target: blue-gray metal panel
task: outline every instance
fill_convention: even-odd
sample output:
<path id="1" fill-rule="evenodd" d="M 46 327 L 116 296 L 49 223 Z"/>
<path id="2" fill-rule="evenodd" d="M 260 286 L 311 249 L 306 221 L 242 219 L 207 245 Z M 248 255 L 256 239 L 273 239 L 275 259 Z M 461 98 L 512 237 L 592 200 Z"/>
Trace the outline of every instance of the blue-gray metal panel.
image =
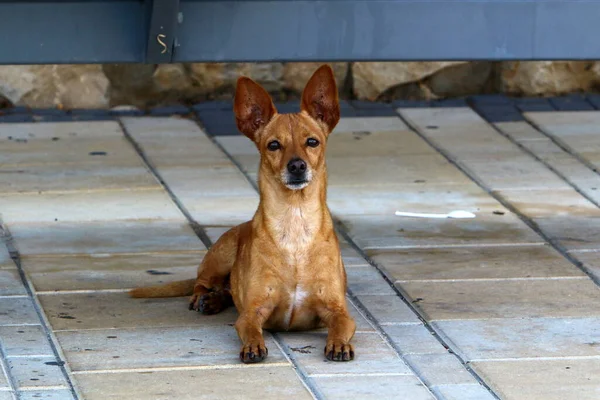
<path id="1" fill-rule="evenodd" d="M 179 62 L 226 61 L 306 61 L 391 60 L 421 61 L 430 60 L 507 60 L 600 59 L 600 22 L 600 0 L 343 0 L 313 1 L 299 0 L 258 1 L 182 0 L 180 6 L 184 19 L 178 30 L 178 43 L 173 60 Z"/>
<path id="2" fill-rule="evenodd" d="M 24 1 L 12 2 L 2 1 L 0 5 L 0 64 L 90 63 L 133 62 L 140 62 L 144 60 L 147 35 L 145 28 L 143 3 L 139 1 L 96 1 L 74 2 L 53 1 L 33 2 Z"/>

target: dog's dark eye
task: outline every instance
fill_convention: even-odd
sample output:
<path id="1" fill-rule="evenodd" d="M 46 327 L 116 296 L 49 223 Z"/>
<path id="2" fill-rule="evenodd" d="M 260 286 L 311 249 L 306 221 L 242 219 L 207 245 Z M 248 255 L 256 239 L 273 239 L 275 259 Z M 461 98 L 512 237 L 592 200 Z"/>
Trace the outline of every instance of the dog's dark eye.
<path id="1" fill-rule="evenodd" d="M 268 150 L 273 151 L 279 150 L 281 148 L 281 144 L 276 140 L 272 140 L 274 141 L 269 142 L 267 146 Z"/>
<path id="2" fill-rule="evenodd" d="M 309 147 L 313 147 L 313 148 L 318 146 L 319 145 L 319 141 L 318 140 L 313 138 L 308 138 L 310 139 L 307 139 L 306 143 Z"/>

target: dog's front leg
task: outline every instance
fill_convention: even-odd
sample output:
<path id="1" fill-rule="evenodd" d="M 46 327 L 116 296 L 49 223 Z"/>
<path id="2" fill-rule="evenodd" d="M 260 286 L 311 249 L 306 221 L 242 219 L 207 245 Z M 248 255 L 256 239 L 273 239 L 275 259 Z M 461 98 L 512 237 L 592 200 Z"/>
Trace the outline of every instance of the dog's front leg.
<path id="1" fill-rule="evenodd" d="M 251 302 L 249 306 L 244 308 L 237 320 L 235 326 L 239 337 L 242 343 L 240 354 L 241 361 L 245 363 L 255 363 L 264 360 L 268 354 L 268 349 L 266 348 L 263 336 L 263 325 L 269 318 L 275 308 L 275 304 L 274 299 L 267 295 L 258 298 Z"/>
<path id="2" fill-rule="evenodd" d="M 349 314 L 346 305 L 337 303 L 328 305 L 320 310 L 320 316 L 328 328 L 328 335 L 326 345 L 324 351 L 326 358 L 331 361 L 349 361 L 354 359 L 354 350 L 350 341 L 354 335 L 356 327 L 355 322 Z"/>

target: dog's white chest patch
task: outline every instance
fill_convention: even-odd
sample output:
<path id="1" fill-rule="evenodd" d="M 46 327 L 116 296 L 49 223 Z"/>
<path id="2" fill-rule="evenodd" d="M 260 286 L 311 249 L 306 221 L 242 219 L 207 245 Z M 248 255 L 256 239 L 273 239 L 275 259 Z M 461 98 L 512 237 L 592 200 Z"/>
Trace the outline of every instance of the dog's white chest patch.
<path id="1" fill-rule="evenodd" d="M 289 327 L 291 322 L 292 317 L 294 310 L 300 308 L 307 298 L 309 293 L 302 288 L 299 284 L 291 294 L 289 306 L 285 316 L 285 325 Z"/>

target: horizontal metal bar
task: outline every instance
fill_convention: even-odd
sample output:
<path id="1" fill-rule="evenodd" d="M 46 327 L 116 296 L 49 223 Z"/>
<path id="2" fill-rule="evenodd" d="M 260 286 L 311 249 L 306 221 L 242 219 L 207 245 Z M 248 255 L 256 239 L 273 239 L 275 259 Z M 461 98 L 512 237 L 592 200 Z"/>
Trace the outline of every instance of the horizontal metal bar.
<path id="1" fill-rule="evenodd" d="M 494 60 L 527 60 L 600 59 L 600 22 L 600 0 L 324 0 L 320 1 L 298 0 L 181 0 L 179 7 L 183 18 L 177 29 L 172 62 L 291 61 L 361 61 Z M 11 1 L 0 0 L 0 64 L 87 63 L 144 62 L 149 38 L 147 11 L 142 0 L 76 1 L 52 0 Z"/>
<path id="2" fill-rule="evenodd" d="M 0 64 L 33 64 L 80 63 L 144 62 L 147 35 L 143 3 L 139 1 L 103 1 L 67 2 L 60 1 L 28 2 L 24 1 L 12 2 L 0 1 Z"/>
<path id="3" fill-rule="evenodd" d="M 183 1 L 180 5 L 184 23 L 179 27 L 178 38 L 180 45 L 175 52 L 174 61 L 186 62 L 217 61 L 335 61 L 363 60 L 415 61 L 436 60 L 514 60 L 600 59 L 600 45 L 599 0 L 405 0 L 269 1 L 225 1 L 215 0 Z"/>

